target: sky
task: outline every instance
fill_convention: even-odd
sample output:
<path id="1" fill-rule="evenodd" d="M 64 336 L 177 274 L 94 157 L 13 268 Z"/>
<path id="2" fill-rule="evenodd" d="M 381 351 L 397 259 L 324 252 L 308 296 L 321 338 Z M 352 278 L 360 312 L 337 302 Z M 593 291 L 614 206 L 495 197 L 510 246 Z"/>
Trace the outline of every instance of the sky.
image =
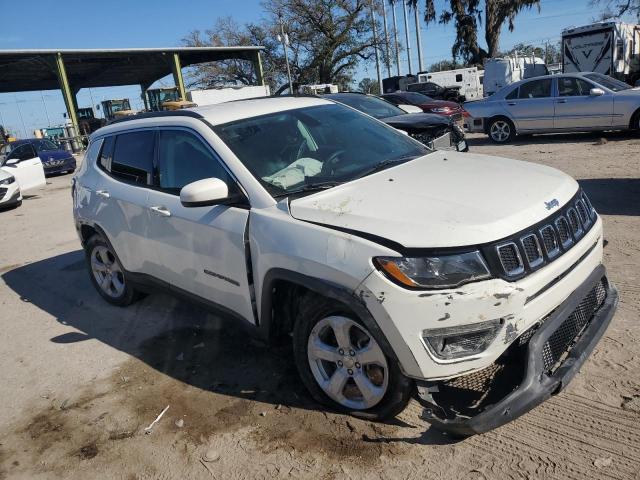
<path id="1" fill-rule="evenodd" d="M 180 45 L 183 37 L 192 30 L 204 30 L 211 28 L 217 18 L 231 16 L 239 23 L 258 22 L 265 19 L 260 0 L 148 0 L 66 0 L 59 2 L 32 0 L 17 2 L 13 0 L 0 0 L 0 12 L 9 13 L 7 18 L 0 23 L 0 49 L 169 47 Z M 516 19 L 514 33 L 504 28 L 501 37 L 501 49 L 506 50 L 520 42 L 538 44 L 558 41 L 563 28 L 591 23 L 598 13 L 588 0 L 540 0 L 541 8 L 523 12 Z M 32 136 L 34 128 L 59 125 L 65 121 L 63 114 L 65 110 L 60 91 L 53 91 L 0 94 L 0 123 L 21 137 Z M 424 66 L 451 57 L 451 47 L 455 39 L 454 24 L 445 26 L 436 24 L 426 25 L 420 22 Z M 143 108 L 139 86 L 82 89 L 78 95 L 78 107 L 87 107 L 109 98 L 130 98 L 134 110 Z M 375 64 L 360 67 L 356 75 L 357 79 L 376 76 Z M 414 22 L 410 22 L 414 72 L 418 64 Z M 399 38 L 405 43 L 401 7 L 397 7 Z M 401 74 L 407 74 L 406 54 L 401 62 Z M 172 79 L 164 79 L 161 83 L 164 87 L 172 85 Z M 437 11 L 444 4 L 445 0 L 436 0 Z M 389 23 L 392 17 L 388 11 Z"/>

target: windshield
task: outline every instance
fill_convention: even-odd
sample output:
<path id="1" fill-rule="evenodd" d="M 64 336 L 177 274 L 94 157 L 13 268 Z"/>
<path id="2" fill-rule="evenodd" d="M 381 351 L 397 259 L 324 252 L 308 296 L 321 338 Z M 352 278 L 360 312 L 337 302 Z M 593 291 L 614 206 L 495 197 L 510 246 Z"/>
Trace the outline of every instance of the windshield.
<path id="1" fill-rule="evenodd" d="M 355 179 L 374 171 L 375 167 L 409 160 L 430 153 L 429 149 L 394 129 L 344 106 L 332 104 L 291 110 L 245 119 L 214 127 L 215 131 L 234 153 L 273 196 L 281 196 L 315 187 L 328 187 Z"/>
<path id="2" fill-rule="evenodd" d="M 38 152 L 50 150 L 59 150 L 59 147 L 51 141 L 47 139 L 41 139 L 37 140 L 34 140 L 32 143 L 35 147 Z"/>
<path id="3" fill-rule="evenodd" d="M 414 92 L 401 92 L 403 93 L 399 96 L 403 99 L 407 100 L 410 104 L 417 105 L 423 104 L 432 101 L 432 99 L 426 95 L 420 93 Z"/>
<path id="4" fill-rule="evenodd" d="M 406 114 L 403 110 L 386 101 L 379 98 L 355 93 L 350 94 L 338 94 L 324 95 L 324 97 L 329 98 L 333 100 L 347 105 L 371 116 L 378 119 L 386 118 Z"/>
<path id="5" fill-rule="evenodd" d="M 602 74 L 596 73 L 585 74 L 584 76 L 589 79 L 612 91 L 616 92 L 632 88 L 631 86 L 623 82 Z"/>

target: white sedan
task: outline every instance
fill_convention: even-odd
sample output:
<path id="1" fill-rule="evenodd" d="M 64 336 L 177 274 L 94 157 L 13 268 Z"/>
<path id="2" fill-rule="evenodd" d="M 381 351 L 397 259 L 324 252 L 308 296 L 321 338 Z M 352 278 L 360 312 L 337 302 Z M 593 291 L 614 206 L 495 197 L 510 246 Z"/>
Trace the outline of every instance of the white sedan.
<path id="1" fill-rule="evenodd" d="M 0 208 L 21 205 L 22 199 L 22 193 L 42 187 L 46 185 L 43 166 L 38 156 L 34 153 L 25 148 L 18 147 L 5 157 L 0 149 Z"/>

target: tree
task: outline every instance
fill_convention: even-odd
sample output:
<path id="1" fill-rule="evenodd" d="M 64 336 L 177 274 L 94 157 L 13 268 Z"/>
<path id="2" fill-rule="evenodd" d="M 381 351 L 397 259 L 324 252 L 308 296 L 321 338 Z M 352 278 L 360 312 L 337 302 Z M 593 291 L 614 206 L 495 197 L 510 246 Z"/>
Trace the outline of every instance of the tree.
<path id="1" fill-rule="evenodd" d="M 451 70 L 463 68 L 467 65 L 458 62 L 454 60 L 441 60 L 434 63 L 427 67 L 427 72 L 442 71 Z"/>
<path id="2" fill-rule="evenodd" d="M 381 42 L 381 38 L 373 39 L 369 0 L 266 0 L 264 6 L 271 18 L 271 23 L 276 24 L 282 19 L 289 37 L 293 54 L 292 65 L 292 74 L 295 83 L 327 83 L 350 84 L 357 65 L 362 61 L 369 62 L 374 56 L 374 45 Z"/>
<path id="3" fill-rule="evenodd" d="M 358 91 L 363 93 L 376 95 L 380 94 L 380 91 L 378 81 L 371 78 L 363 78 L 358 85 Z"/>
<path id="4" fill-rule="evenodd" d="M 285 68 L 283 55 L 279 50 L 280 46 L 276 39 L 276 34 L 265 25 L 247 24 L 242 26 L 230 17 L 225 17 L 217 20 L 213 28 L 204 32 L 197 30 L 192 31 L 182 39 L 182 43 L 187 46 L 197 47 L 204 46 L 237 46 L 260 45 L 266 47 L 262 54 L 264 79 L 273 89 L 283 82 Z M 187 70 L 185 77 L 188 88 L 209 88 L 228 85 L 251 85 L 256 83 L 256 77 L 253 64 L 248 60 L 234 59 L 220 61 L 194 65 Z"/>
<path id="5" fill-rule="evenodd" d="M 640 0 L 592 0 L 592 5 L 600 4 L 604 6 L 604 10 L 601 15 L 601 20 L 607 20 L 613 18 L 621 17 L 627 14 L 635 14 L 638 20 L 640 20 Z"/>
<path id="6" fill-rule="evenodd" d="M 499 42 L 502 27 L 506 23 L 510 31 L 514 30 L 515 26 L 514 22 L 516 17 L 522 10 L 536 6 L 539 8 L 540 0 L 483 0 L 448 0 L 449 5 L 437 16 L 435 5 L 435 0 L 425 0 L 426 4 L 425 15 L 425 20 L 427 24 L 437 21 L 442 24 L 454 23 L 457 35 L 452 50 L 453 59 L 461 58 L 466 62 L 472 64 L 481 64 L 485 58 L 497 56 L 499 49 Z M 484 22 L 484 37 L 488 50 L 483 49 L 478 43 L 478 26 Z M 408 0 L 414 5 L 420 0 Z"/>

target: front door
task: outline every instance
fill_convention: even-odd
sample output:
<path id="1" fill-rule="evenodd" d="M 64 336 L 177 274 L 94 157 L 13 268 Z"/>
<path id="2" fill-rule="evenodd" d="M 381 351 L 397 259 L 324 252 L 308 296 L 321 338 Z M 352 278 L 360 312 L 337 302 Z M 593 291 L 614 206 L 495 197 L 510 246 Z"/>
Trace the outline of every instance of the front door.
<path id="1" fill-rule="evenodd" d="M 251 322 L 255 322 L 248 277 L 245 238 L 249 212 L 249 208 L 221 205 L 185 208 L 180 201 L 179 194 L 182 187 L 195 181 L 207 178 L 218 178 L 224 180 L 232 191 L 238 187 L 235 181 L 214 152 L 205 141 L 189 129 L 160 129 L 158 143 L 156 189 L 150 191 L 147 206 L 150 217 L 149 238 L 154 251 L 153 275 L 163 281 L 234 312 Z"/>
<path id="2" fill-rule="evenodd" d="M 46 185 L 43 166 L 33 146 L 29 143 L 25 143 L 13 149 L 7 158 L 2 169 L 14 176 L 19 186 L 22 193 L 31 190 L 43 187 Z"/>
<path id="3" fill-rule="evenodd" d="M 612 123 L 614 106 L 613 95 L 607 92 L 603 95 L 590 95 L 590 90 L 596 86 L 585 80 L 574 77 L 561 77 L 557 79 L 558 85 L 558 96 L 555 100 L 555 116 L 554 123 L 556 130 L 569 129 L 574 130 L 582 128 L 586 129 L 611 127 Z"/>
<path id="4" fill-rule="evenodd" d="M 554 99 L 552 96 L 552 81 L 549 77 L 544 79 L 532 80 L 524 83 L 520 85 L 516 98 L 505 98 L 505 109 L 513 120 L 516 126 L 517 132 L 534 131 L 551 131 L 554 127 L 553 121 L 554 117 Z"/>

